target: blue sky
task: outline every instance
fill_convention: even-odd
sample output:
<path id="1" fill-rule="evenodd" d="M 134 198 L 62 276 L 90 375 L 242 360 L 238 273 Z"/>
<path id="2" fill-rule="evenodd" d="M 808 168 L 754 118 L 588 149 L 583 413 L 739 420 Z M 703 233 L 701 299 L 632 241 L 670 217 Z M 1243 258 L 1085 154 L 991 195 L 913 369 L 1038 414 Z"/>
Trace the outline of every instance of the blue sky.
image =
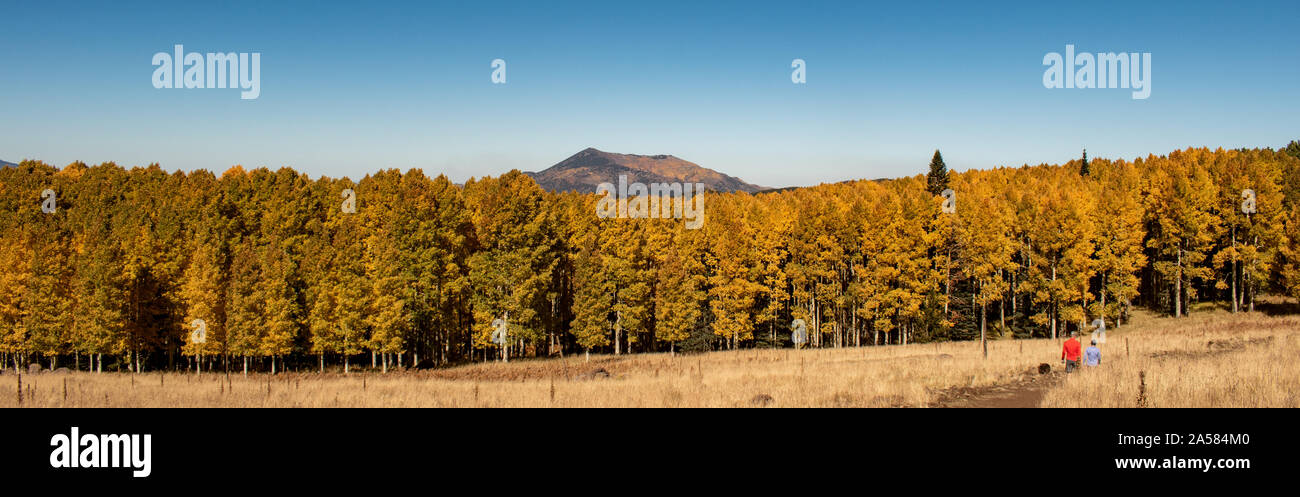
<path id="1" fill-rule="evenodd" d="M 1070 160 L 1086 145 L 1091 156 L 1130 158 L 1190 146 L 1279 146 L 1300 137 L 1300 2 L 1224 3 L 1178 2 L 872 3 L 766 2 L 396 2 L 377 5 L 318 2 L 89 3 L 0 1 L 0 160 L 38 159 L 61 166 L 74 160 L 221 171 L 232 165 L 290 167 L 315 175 L 358 177 L 380 168 L 419 168 L 454 179 L 545 168 L 588 146 L 621 153 L 672 154 L 764 186 L 806 185 L 853 178 L 891 177 L 922 172 L 936 147 L 955 170 Z M 261 96 L 242 101 L 236 89 L 154 89 L 152 56 L 179 43 L 192 52 L 261 52 Z M 1068 42 L 1082 52 L 1151 52 L 1152 97 L 1134 101 L 1124 89 L 1046 89 L 1042 83 L 1044 53 L 1063 52 Z M 790 63 L 795 57 L 807 60 L 807 84 L 791 84 Z M 507 61 L 507 84 L 492 85 L 490 62 L 498 57 Z"/>

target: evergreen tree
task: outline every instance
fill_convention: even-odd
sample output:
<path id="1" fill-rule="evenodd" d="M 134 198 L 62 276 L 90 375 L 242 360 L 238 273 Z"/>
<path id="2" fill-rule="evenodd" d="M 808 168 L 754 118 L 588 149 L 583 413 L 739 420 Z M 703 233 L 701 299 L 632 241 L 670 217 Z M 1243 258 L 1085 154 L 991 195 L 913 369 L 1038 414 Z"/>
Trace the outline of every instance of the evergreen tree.
<path id="1" fill-rule="evenodd" d="M 939 150 L 936 149 L 929 166 L 929 171 L 927 175 L 927 188 L 930 193 L 934 195 L 938 195 L 943 191 L 949 187 L 949 173 Z"/>

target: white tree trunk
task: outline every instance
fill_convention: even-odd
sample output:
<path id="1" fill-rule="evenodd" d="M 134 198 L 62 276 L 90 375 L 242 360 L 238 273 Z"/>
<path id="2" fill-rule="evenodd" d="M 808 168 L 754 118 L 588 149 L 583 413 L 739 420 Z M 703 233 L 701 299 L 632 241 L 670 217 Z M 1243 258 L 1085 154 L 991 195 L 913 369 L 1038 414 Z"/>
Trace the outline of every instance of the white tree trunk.
<path id="1" fill-rule="evenodd" d="M 1175 317 L 1182 317 L 1182 286 L 1183 274 L 1181 264 L 1181 247 L 1177 253 L 1177 267 L 1175 287 Z"/>

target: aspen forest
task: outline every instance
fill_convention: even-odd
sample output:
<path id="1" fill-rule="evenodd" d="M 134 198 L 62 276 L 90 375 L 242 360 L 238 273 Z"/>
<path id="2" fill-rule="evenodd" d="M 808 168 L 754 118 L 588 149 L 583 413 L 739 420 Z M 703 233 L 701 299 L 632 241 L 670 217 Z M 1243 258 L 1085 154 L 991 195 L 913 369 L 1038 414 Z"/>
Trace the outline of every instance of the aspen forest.
<path id="1" fill-rule="evenodd" d="M 382 170 L 359 179 L 313 178 L 288 168 L 169 172 L 159 165 L 132 168 L 76 162 L 60 168 L 33 160 L 0 169 L 0 352 L 6 368 L 33 363 L 91 371 L 221 370 L 258 372 L 422 368 L 495 360 L 591 353 L 624 354 L 792 347 L 791 321 L 807 322 L 807 348 L 834 348 L 951 341 L 1053 338 L 1102 318 L 1109 327 L 1122 327 L 1136 306 L 1180 318 L 1208 302 L 1235 312 L 1256 312 L 1260 295 L 1300 298 L 1300 141 L 1279 149 L 1217 150 L 1193 148 L 1128 160 L 1083 157 L 1067 163 L 948 172 L 937 150 L 928 176 L 921 156 L 915 177 L 856 181 L 747 193 L 706 193 L 703 228 L 687 230 L 680 219 L 600 219 L 595 213 L 596 194 L 547 192 L 519 170 L 462 184 L 418 171 Z M 506 329 L 504 350 L 492 337 L 497 319 Z M 205 340 L 193 341 L 196 319 L 204 324 Z M 949 188 L 956 212 L 942 211 Z M 41 209 L 52 197 L 53 213 Z"/>

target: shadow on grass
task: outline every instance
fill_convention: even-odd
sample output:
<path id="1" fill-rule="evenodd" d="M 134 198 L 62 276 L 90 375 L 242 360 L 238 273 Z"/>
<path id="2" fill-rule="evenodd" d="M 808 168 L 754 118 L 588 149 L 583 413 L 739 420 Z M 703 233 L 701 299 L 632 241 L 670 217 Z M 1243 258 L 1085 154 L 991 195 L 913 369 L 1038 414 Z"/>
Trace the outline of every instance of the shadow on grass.
<path id="1" fill-rule="evenodd" d="M 1261 312 L 1271 317 L 1275 316 L 1300 314 L 1300 305 L 1295 302 L 1285 301 L 1267 301 L 1265 302 L 1256 302 L 1255 309 L 1257 312 Z"/>

